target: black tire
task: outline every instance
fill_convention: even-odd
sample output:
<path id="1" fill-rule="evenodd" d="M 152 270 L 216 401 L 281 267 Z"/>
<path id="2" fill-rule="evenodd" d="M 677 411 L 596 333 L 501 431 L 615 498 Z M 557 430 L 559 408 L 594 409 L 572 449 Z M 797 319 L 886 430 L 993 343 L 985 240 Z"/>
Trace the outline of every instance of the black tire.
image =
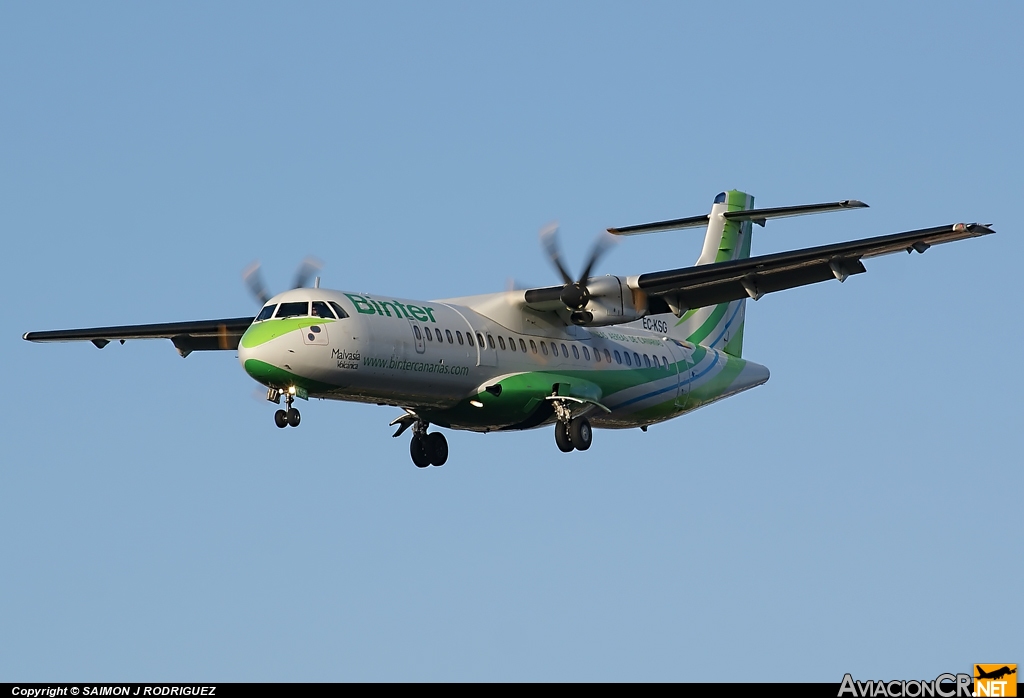
<path id="1" fill-rule="evenodd" d="M 410 445 L 410 454 L 415 465 L 419 468 L 424 468 L 429 466 L 431 462 L 426 446 L 425 440 L 418 435 L 414 435 L 411 440 Z"/>
<path id="2" fill-rule="evenodd" d="M 444 465 L 448 458 L 449 452 L 448 445 L 445 437 L 442 433 L 434 432 L 426 436 L 426 450 L 429 455 L 430 463 L 435 466 L 440 466 Z"/>
<path id="3" fill-rule="evenodd" d="M 288 424 L 287 414 L 284 410 L 280 409 L 275 412 L 274 419 L 276 426 L 280 428 L 285 428 Z"/>
<path id="4" fill-rule="evenodd" d="M 295 408 L 291 408 L 286 412 L 287 419 L 287 423 L 289 426 L 296 427 L 300 424 L 301 418 L 299 411 Z"/>
<path id="5" fill-rule="evenodd" d="M 563 422 L 559 421 L 555 423 L 555 441 L 560 451 L 567 453 L 573 451 L 574 447 L 570 437 L 569 432 L 566 426 Z"/>
<path id="6" fill-rule="evenodd" d="M 592 428 L 588 420 L 584 417 L 579 417 L 572 420 L 569 430 L 569 436 L 572 444 L 578 451 L 586 451 L 591 446 L 593 433 Z"/>

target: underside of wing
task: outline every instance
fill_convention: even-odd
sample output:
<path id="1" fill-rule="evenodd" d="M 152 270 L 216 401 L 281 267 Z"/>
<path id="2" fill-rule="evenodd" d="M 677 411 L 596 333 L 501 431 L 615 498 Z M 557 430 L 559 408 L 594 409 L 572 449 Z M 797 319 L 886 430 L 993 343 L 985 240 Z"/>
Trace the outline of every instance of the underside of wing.
<path id="1" fill-rule="evenodd" d="M 900 252 L 924 252 L 933 245 L 994 233 L 988 226 L 977 224 L 954 224 L 762 256 L 659 272 L 643 274 L 636 278 L 636 287 L 651 297 L 650 312 L 655 313 L 697 308 L 747 297 L 756 299 L 767 293 L 832 279 L 843 281 L 849 276 L 866 272 L 862 259 Z"/>
<path id="2" fill-rule="evenodd" d="M 24 340 L 36 342 L 55 342 L 88 341 L 101 349 L 112 341 L 125 341 L 131 339 L 152 339 L 163 338 L 170 339 L 181 356 L 186 356 L 193 351 L 236 350 L 241 337 L 253 321 L 253 317 L 236 318 L 172 323 L 149 324 L 47 331 L 28 332 L 23 335 Z"/>

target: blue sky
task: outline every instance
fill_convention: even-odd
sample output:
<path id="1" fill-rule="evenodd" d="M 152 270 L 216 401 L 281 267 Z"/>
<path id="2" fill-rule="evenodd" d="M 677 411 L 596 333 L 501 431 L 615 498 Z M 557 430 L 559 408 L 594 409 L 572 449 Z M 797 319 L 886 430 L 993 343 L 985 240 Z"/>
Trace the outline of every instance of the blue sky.
<path id="1" fill-rule="evenodd" d="M 0 476 L 0 680 L 716 680 L 811 680 L 929 678 L 979 662 L 1023 662 L 1022 623 L 1021 431 L 1019 202 L 1022 189 L 1021 7 L 1014 3 L 862 3 L 855 8 L 731 3 L 700 11 L 678 3 L 626 3 L 34 4 L 2 2 L 0 11 L 0 229 L 4 243 L 0 350 L 10 368 Z M 26 330 L 239 316 L 256 311 L 239 272 L 257 257 L 273 290 L 282 290 L 305 254 L 325 259 L 324 286 L 420 299 L 499 291 L 509 279 L 544 286 L 556 279 L 539 249 L 536 230 L 557 218 L 574 269 L 601 228 L 707 212 L 715 194 L 729 187 L 751 192 L 764 207 L 859 197 L 870 210 L 776 222 L 756 231 L 755 254 L 961 221 L 993 223 L 998 235 L 868 262 L 868 275 L 768 296 L 748 306 L 745 355 L 773 370 L 767 385 L 643 433 L 598 431 L 588 453 L 560 454 L 548 429 L 518 434 L 448 434 L 452 455 L 445 468 L 415 469 L 405 439 L 390 439 L 394 409 L 336 403 L 305 405 L 301 429 L 278 431 L 267 404 L 229 351 L 178 357 L 168 341 L 108 346 L 33 345 L 20 340 Z M 630 274 L 689 265 L 700 251 L 699 231 L 628 239 L 604 259 L 599 272 Z"/>

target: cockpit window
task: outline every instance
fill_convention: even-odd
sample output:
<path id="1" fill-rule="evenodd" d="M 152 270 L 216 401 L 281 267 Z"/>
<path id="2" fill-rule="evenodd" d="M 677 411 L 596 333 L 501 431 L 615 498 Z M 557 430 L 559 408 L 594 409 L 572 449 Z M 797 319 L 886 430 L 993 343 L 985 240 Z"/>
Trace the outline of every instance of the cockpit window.
<path id="1" fill-rule="evenodd" d="M 279 307 L 275 317 L 280 318 L 309 316 L 309 304 L 306 300 L 302 302 L 298 302 L 282 303 Z"/>
<path id="2" fill-rule="evenodd" d="M 271 318 L 277 305 L 275 304 L 269 304 L 263 308 L 255 319 L 255 321 L 262 321 Z"/>
<path id="3" fill-rule="evenodd" d="M 336 317 L 325 301 L 312 301 L 312 316 L 316 317 L 332 319 Z"/>
<path id="4" fill-rule="evenodd" d="M 336 313 L 338 318 L 341 319 L 347 318 L 348 316 L 347 312 L 337 303 L 331 300 L 329 303 Z"/>

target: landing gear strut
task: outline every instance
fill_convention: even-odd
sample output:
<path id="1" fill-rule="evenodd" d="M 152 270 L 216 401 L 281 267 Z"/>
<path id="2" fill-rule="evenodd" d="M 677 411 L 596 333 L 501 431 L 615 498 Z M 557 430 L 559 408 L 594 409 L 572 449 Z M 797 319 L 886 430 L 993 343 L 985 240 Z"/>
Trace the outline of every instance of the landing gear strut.
<path id="1" fill-rule="evenodd" d="M 574 450 L 585 451 L 591 446 L 593 433 L 589 420 L 583 416 L 572 418 L 570 410 L 559 402 L 555 402 L 555 408 L 557 419 L 554 430 L 556 444 L 560 451 L 567 453 Z"/>
<path id="2" fill-rule="evenodd" d="M 413 427 L 413 434 L 410 444 L 410 454 L 415 465 L 420 468 L 424 468 L 430 465 L 439 466 L 444 465 L 448 457 L 448 445 L 445 436 L 440 432 L 427 433 L 428 423 L 418 420 Z"/>
<path id="3" fill-rule="evenodd" d="M 274 419 L 276 426 L 283 429 L 287 426 L 297 427 L 300 423 L 301 417 L 299 410 L 293 407 L 294 396 L 287 392 L 283 392 L 288 409 L 280 409 L 275 412 Z M 275 394 L 276 400 L 268 395 L 269 400 L 279 403 L 281 393 Z"/>

